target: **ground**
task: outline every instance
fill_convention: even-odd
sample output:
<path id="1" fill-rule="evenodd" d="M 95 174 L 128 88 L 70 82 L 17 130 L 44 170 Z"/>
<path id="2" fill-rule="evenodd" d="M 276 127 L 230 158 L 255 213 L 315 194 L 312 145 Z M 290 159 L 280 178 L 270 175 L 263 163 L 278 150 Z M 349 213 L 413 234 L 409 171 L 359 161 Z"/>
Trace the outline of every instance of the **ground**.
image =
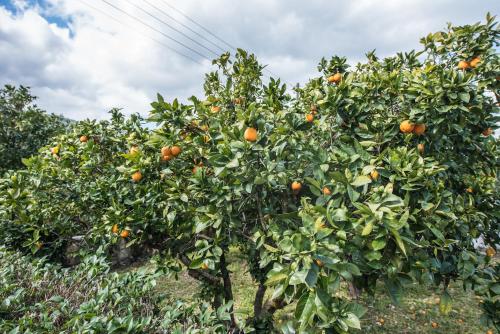
<path id="1" fill-rule="evenodd" d="M 441 315 L 438 308 L 439 294 L 440 290 L 432 286 L 415 285 L 408 288 L 402 303 L 399 307 L 394 306 L 381 285 L 377 287 L 375 298 L 365 297 L 360 301 L 368 310 L 362 321 L 362 329 L 359 333 L 386 333 L 411 334 L 420 333 L 451 334 L 455 333 L 466 334 L 473 334 L 486 333 L 488 329 L 480 325 L 481 310 L 478 304 L 480 300 L 471 292 L 465 292 L 458 281 L 450 285 L 449 292 L 453 300 L 453 308 L 449 315 Z M 238 314 L 243 318 L 247 316 L 253 312 L 253 299 L 257 286 L 252 281 L 244 262 L 238 258 L 238 253 L 234 252 L 230 258 L 231 262 L 230 269 L 232 273 L 233 291 L 235 295 L 235 307 Z M 172 297 L 185 300 L 191 298 L 198 290 L 196 281 L 183 273 L 177 281 L 171 278 L 158 281 L 158 288 Z M 287 310 L 276 314 L 277 320 L 287 318 Z M 432 322 L 437 322 L 438 328 L 432 328 Z"/>

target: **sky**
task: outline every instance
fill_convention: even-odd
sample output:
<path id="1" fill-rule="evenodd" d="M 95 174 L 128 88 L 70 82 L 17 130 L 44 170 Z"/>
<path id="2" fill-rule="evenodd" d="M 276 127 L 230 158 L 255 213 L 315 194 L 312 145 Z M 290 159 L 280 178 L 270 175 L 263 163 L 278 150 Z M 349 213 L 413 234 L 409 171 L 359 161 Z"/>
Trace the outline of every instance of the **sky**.
<path id="1" fill-rule="evenodd" d="M 290 0 L 13 0 L 0 0 L 0 85 L 9 84 L 30 86 L 39 106 L 48 111 L 74 119 L 107 118 L 109 108 L 120 107 L 127 114 L 136 113 L 147 114 L 158 92 L 168 100 L 179 98 L 182 102 L 192 95 L 203 97 L 204 74 L 213 69 L 210 60 L 223 51 L 233 51 L 230 47 L 239 47 L 256 54 L 260 62 L 267 65 L 266 74 L 291 84 L 304 84 L 310 78 L 318 75 L 316 67 L 321 58 L 335 55 L 346 56 L 351 64 L 364 60 L 364 54 L 374 49 L 380 57 L 392 56 L 397 52 L 419 49 L 419 39 L 431 32 L 444 29 L 448 22 L 459 25 L 475 23 L 484 19 L 488 11 L 494 15 L 500 14 L 500 0 L 312 0 L 306 1 Z"/>

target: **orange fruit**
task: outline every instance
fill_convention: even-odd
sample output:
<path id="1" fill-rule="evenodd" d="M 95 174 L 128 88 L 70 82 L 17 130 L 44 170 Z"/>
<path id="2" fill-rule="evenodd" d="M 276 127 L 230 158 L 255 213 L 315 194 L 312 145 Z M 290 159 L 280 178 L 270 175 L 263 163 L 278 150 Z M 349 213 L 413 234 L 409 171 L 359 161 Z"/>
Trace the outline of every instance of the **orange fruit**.
<path id="1" fill-rule="evenodd" d="M 171 154 L 175 157 L 179 155 L 182 151 L 182 149 L 178 146 L 172 146 L 171 149 Z"/>
<path id="2" fill-rule="evenodd" d="M 305 118 L 308 123 L 309 121 L 309 123 L 313 121 L 314 119 L 314 118 L 313 114 L 307 114 Z"/>
<path id="3" fill-rule="evenodd" d="M 375 169 L 371 171 L 370 176 L 372 179 L 373 180 L 377 180 L 379 176 L 379 174 L 377 170 Z"/>
<path id="4" fill-rule="evenodd" d="M 468 187 L 466 190 L 466 192 L 471 193 L 473 193 L 473 188 L 472 187 Z"/>
<path id="5" fill-rule="evenodd" d="M 164 156 L 171 155 L 171 148 L 167 146 L 163 147 L 161 149 L 161 155 Z"/>
<path id="6" fill-rule="evenodd" d="M 331 77 L 330 75 L 327 79 L 328 82 L 330 83 L 334 83 L 335 81 L 333 74 Z"/>
<path id="7" fill-rule="evenodd" d="M 88 137 L 84 135 L 83 135 L 79 138 L 80 142 L 84 143 L 88 141 Z"/>
<path id="8" fill-rule="evenodd" d="M 251 142 L 255 142 L 257 139 L 258 134 L 256 129 L 252 127 L 249 127 L 245 130 L 244 135 L 244 139 Z"/>
<path id="9" fill-rule="evenodd" d="M 220 110 L 221 109 L 220 106 L 212 106 L 211 108 L 211 112 L 214 113 L 218 113 Z"/>
<path id="10" fill-rule="evenodd" d="M 123 238 L 127 238 L 130 234 L 131 233 L 127 230 L 123 230 L 120 234 L 121 237 Z"/>
<path id="11" fill-rule="evenodd" d="M 480 57 L 476 57 L 472 59 L 469 64 L 470 66 L 470 67 L 474 68 L 477 67 L 481 60 Z"/>
<path id="12" fill-rule="evenodd" d="M 138 171 L 132 174 L 132 180 L 135 182 L 139 182 L 142 178 L 142 173 L 139 171 Z"/>
<path id="13" fill-rule="evenodd" d="M 301 190 L 302 186 L 300 182 L 296 181 L 294 181 L 291 185 L 291 189 L 295 192 L 299 192 Z"/>
<path id="14" fill-rule="evenodd" d="M 400 131 L 404 133 L 411 133 L 413 130 L 415 126 L 415 125 L 408 120 L 404 120 L 404 121 L 400 123 Z"/>
<path id="15" fill-rule="evenodd" d="M 319 259 L 315 259 L 314 261 L 319 267 L 323 267 L 324 265 L 324 263 Z"/>
<path id="16" fill-rule="evenodd" d="M 202 263 L 201 268 L 201 269 L 206 270 L 208 269 L 208 265 L 206 263 Z"/>
<path id="17" fill-rule="evenodd" d="M 379 322 L 382 326 L 383 324 L 384 326 L 385 320 L 384 318 L 380 318 L 379 321 Z"/>
<path id="18" fill-rule="evenodd" d="M 423 143 L 421 143 L 417 145 L 417 148 L 420 153 L 421 154 L 425 153 L 424 152 L 425 147 Z"/>
<path id="19" fill-rule="evenodd" d="M 490 334 L 494 334 L 493 330 L 490 329 L 485 333 Z"/>
<path id="20" fill-rule="evenodd" d="M 492 134 L 493 133 L 493 129 L 490 127 L 482 131 L 483 136 L 487 137 L 488 136 Z"/>
<path id="21" fill-rule="evenodd" d="M 112 233 L 116 233 L 114 234 L 118 233 L 119 229 L 118 224 L 114 224 L 112 227 Z"/>
<path id="22" fill-rule="evenodd" d="M 438 328 L 439 326 L 437 322 L 432 322 L 431 324 L 432 328 Z"/>
<path id="23" fill-rule="evenodd" d="M 166 155 L 162 155 L 162 160 L 165 161 L 170 161 L 173 157 L 172 155 L 168 154 Z"/>
<path id="24" fill-rule="evenodd" d="M 458 66 L 458 68 L 464 70 L 468 68 L 469 67 L 469 63 L 465 61 L 461 60 L 463 61 L 459 61 Z"/>
<path id="25" fill-rule="evenodd" d="M 496 253 L 495 249 L 493 247 L 489 246 L 486 250 L 486 255 L 489 257 L 493 257 Z"/>
<path id="26" fill-rule="evenodd" d="M 331 195 L 331 191 L 328 187 L 324 186 L 326 187 L 323 187 L 322 191 L 324 195 L 329 196 L 327 195 Z"/>
<path id="27" fill-rule="evenodd" d="M 418 135 L 422 135 L 424 133 L 426 129 L 426 125 L 424 124 L 415 124 L 413 131 L 414 134 Z"/>

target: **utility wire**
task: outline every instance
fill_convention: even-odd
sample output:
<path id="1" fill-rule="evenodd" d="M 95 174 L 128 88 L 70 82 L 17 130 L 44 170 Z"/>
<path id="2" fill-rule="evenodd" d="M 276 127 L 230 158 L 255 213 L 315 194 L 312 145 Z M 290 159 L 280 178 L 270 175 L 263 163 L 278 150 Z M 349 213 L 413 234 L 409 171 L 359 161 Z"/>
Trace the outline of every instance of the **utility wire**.
<path id="1" fill-rule="evenodd" d="M 123 0 L 144 13 L 149 16 L 161 23 L 183 36 L 204 49 L 208 51 L 216 56 L 219 56 L 219 54 L 211 49 L 202 44 L 197 41 L 173 26 L 154 15 L 144 9 L 131 1 L 132 0 Z"/>
<path id="2" fill-rule="evenodd" d="M 133 26 L 123 22 L 98 8 L 90 4 L 83 0 L 79 0 L 79 1 L 92 9 L 109 18 L 127 27 L 138 34 L 139 34 L 150 39 L 155 42 L 172 51 L 177 54 L 190 60 L 198 64 L 203 65 L 199 61 L 195 59 L 190 56 L 183 53 L 154 38 L 144 33 L 142 33 L 134 28 Z"/>
<path id="3" fill-rule="evenodd" d="M 197 26 L 218 40 L 231 48 L 236 51 L 238 49 L 229 43 L 227 42 L 223 39 L 219 37 L 207 28 L 174 6 L 169 3 L 169 2 L 165 0 L 160 1 L 173 10 L 178 13 Z M 264 70 L 270 74 L 275 77 L 279 77 L 278 76 L 270 70 L 265 67 Z M 142 0 L 146 2 L 148 0 Z M 292 86 L 294 85 L 289 85 Z"/>
<path id="4" fill-rule="evenodd" d="M 216 35 L 208 29 L 203 26 L 183 12 L 175 7 L 165 0 L 161 0 L 162 4 L 163 3 L 181 15 L 200 28 L 221 42 L 228 46 L 234 50 L 238 49 L 221 38 Z"/>
<path id="5" fill-rule="evenodd" d="M 205 55 L 192 48 L 185 44 L 173 38 L 161 31 L 152 26 L 138 18 L 132 15 L 118 7 L 112 4 L 105 0 L 100 0 L 102 1 L 110 6 L 126 15 L 131 18 L 137 21 L 153 30 L 176 43 L 195 53 L 201 57 L 210 61 L 212 60 Z"/>
<path id="6" fill-rule="evenodd" d="M 149 1 L 147 0 L 143 0 L 143 1 L 156 10 L 160 12 L 175 22 L 179 24 L 193 33 L 207 42 L 224 52 L 226 51 L 224 48 L 217 44 L 213 42 L 209 39 L 204 36 L 191 28 L 187 25 L 183 23 L 162 9 L 156 6 Z"/>

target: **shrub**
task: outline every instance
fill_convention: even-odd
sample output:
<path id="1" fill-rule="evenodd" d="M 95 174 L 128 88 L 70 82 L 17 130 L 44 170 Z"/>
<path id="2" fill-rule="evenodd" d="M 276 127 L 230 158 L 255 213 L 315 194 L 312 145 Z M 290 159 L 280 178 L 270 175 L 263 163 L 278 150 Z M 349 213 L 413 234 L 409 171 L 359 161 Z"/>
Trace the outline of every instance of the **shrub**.
<path id="1" fill-rule="evenodd" d="M 205 303 L 188 305 L 181 302 L 166 303 L 166 297 L 155 292 L 157 274 L 142 269 L 137 271 L 121 273 L 112 272 L 102 253 L 85 257 L 81 264 L 72 269 L 62 269 L 60 266 L 48 263 L 45 259 L 27 257 L 15 252 L 11 252 L 2 246 L 0 252 L 0 328 L 3 333 L 180 333 L 227 333 L 223 322 L 228 316 L 221 307 L 218 313 L 211 311 Z"/>

